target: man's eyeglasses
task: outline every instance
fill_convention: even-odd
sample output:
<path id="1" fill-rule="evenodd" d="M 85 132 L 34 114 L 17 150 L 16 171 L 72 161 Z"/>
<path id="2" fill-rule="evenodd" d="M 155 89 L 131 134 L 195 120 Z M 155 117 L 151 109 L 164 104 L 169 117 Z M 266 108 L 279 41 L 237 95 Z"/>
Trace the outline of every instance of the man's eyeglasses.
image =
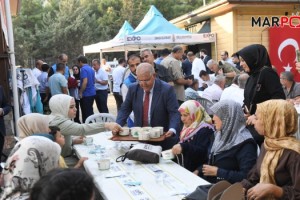
<path id="1" fill-rule="evenodd" d="M 149 79 L 145 80 L 137 80 L 138 83 L 143 83 L 141 82 L 147 83 L 151 81 L 152 75 Z"/>

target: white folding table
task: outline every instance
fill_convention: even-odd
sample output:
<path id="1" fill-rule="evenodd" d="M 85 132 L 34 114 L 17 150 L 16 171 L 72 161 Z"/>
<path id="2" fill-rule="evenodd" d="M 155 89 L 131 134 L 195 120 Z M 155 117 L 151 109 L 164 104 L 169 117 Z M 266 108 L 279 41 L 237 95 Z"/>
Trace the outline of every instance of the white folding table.
<path id="1" fill-rule="evenodd" d="M 148 200 L 152 199 L 163 200 L 178 200 L 183 198 L 187 194 L 195 190 L 197 186 L 202 185 L 209 184 L 209 183 L 172 161 L 168 161 L 161 159 L 158 164 L 144 164 L 135 161 L 131 161 L 127 159 L 123 162 L 116 162 L 116 158 L 125 154 L 131 144 L 137 142 L 117 142 L 109 140 L 111 136 L 111 132 L 105 132 L 89 136 L 93 138 L 93 145 L 87 146 L 83 145 L 73 145 L 78 157 L 88 157 L 89 159 L 83 163 L 88 174 L 90 174 L 94 179 L 97 188 L 104 199 L 115 200 L 125 200 L 129 199 Z M 111 165 L 109 170 L 98 170 L 97 160 L 104 155 L 110 157 Z"/>

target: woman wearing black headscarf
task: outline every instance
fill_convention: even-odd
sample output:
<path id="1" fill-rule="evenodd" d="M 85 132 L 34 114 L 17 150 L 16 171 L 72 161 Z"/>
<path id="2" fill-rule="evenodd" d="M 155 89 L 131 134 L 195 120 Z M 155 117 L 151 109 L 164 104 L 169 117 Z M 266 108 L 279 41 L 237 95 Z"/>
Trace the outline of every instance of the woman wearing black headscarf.
<path id="1" fill-rule="evenodd" d="M 259 146 L 263 143 L 263 137 L 259 135 L 256 131 L 253 126 L 253 122 L 254 116 L 256 109 L 256 104 L 272 99 L 285 99 L 285 95 L 278 75 L 272 68 L 268 53 L 266 49 L 263 45 L 258 44 L 254 44 L 248 46 L 237 52 L 240 56 L 240 64 L 243 68 L 245 72 L 249 74 L 250 77 L 248 79 L 244 91 L 244 109 L 246 114 L 248 127 L 252 135 Z"/>

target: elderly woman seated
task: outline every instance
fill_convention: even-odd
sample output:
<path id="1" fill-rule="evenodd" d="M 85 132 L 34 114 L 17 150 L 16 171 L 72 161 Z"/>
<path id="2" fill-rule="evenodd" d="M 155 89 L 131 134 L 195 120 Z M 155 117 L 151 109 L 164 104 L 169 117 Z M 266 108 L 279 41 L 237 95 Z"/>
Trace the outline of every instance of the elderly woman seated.
<path id="1" fill-rule="evenodd" d="M 205 164 L 199 167 L 194 173 L 199 175 L 211 183 L 215 183 L 221 180 L 226 180 L 231 183 L 239 182 L 245 178 L 250 170 L 255 164 L 257 156 L 257 146 L 249 131 L 245 128 L 245 120 L 243 111 L 239 103 L 227 100 L 225 100 L 215 104 L 211 108 L 214 114 L 213 118 L 216 130 L 214 142 L 210 150 L 208 164 Z"/>
<path id="2" fill-rule="evenodd" d="M 28 137 L 24 139 L 17 143 L 11 152 L 6 162 L 5 167 L 2 172 L 1 178 L 0 183 L 1 181 L 2 191 L 0 197 L 1 200 L 20 200 L 29 198 L 29 193 L 34 184 L 43 176 L 48 172 L 53 169 L 58 167 L 60 153 L 61 149 L 58 144 L 55 143 L 46 138 L 38 136 Z"/>
<path id="3" fill-rule="evenodd" d="M 181 114 L 181 119 L 184 125 L 182 130 L 180 134 L 180 140 L 179 144 L 174 145 L 172 149 L 172 153 L 176 155 L 181 153 L 183 156 L 183 166 L 189 170 L 193 171 L 201 164 L 207 162 L 207 157 L 208 149 L 211 144 L 213 140 L 214 127 L 210 124 L 213 122 L 199 102 L 192 100 L 190 100 L 183 103 L 178 109 Z"/>
<path id="4" fill-rule="evenodd" d="M 247 179 L 242 181 L 242 185 L 247 191 L 247 196 L 249 200 L 272 199 L 280 199 L 293 200 L 300 199 L 300 142 L 293 136 L 298 128 L 297 122 L 298 116 L 296 111 L 293 105 L 283 100 L 269 100 L 257 105 L 256 116 L 254 122 L 254 126 L 258 133 L 264 136 L 265 138 L 261 151 L 256 164 L 250 172 Z"/>

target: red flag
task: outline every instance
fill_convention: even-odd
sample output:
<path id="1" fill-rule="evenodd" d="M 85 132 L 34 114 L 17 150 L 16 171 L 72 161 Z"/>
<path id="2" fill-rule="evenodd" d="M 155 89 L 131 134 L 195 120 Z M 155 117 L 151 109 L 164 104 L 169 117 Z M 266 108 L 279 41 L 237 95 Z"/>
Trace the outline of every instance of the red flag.
<path id="1" fill-rule="evenodd" d="M 296 53 L 295 52 L 296 49 L 300 49 L 300 28 L 292 28 L 288 26 L 283 26 L 285 27 L 273 27 L 269 29 L 269 53 L 272 65 L 277 68 L 278 74 L 279 74 L 284 71 L 289 71 L 293 72 L 296 81 L 300 81 L 300 74 L 295 68 Z"/>

